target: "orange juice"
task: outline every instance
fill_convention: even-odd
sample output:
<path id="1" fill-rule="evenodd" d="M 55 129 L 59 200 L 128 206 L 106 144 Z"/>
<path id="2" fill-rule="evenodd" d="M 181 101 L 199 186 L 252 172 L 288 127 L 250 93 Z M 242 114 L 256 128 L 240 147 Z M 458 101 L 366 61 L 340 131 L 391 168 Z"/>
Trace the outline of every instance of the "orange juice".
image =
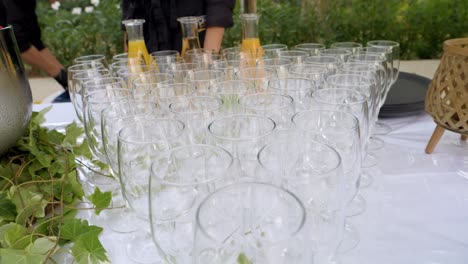
<path id="1" fill-rule="evenodd" d="M 146 47 L 144 40 L 129 40 L 128 43 L 128 52 L 129 56 L 134 56 L 134 54 L 138 54 L 136 56 L 143 58 L 146 64 L 149 65 L 150 65 L 151 61 L 151 59 Z"/>
<path id="2" fill-rule="evenodd" d="M 193 49 L 197 49 L 201 48 L 200 41 L 199 43 L 199 38 L 183 38 L 182 43 L 182 47 L 181 56 L 184 57 L 187 50 Z"/>
<path id="3" fill-rule="evenodd" d="M 263 55 L 263 50 L 260 44 L 260 40 L 257 38 L 247 38 L 242 40 L 241 52 L 244 52 L 251 55 L 248 57 L 251 57 L 253 59 L 257 59 L 262 57 Z"/>

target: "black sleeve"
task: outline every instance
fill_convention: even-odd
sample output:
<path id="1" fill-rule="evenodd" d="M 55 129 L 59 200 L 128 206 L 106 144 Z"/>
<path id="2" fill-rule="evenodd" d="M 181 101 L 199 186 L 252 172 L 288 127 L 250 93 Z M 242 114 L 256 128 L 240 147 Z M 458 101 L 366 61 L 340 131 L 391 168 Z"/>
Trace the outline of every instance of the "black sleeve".
<path id="1" fill-rule="evenodd" d="M 32 44 L 34 38 L 35 41 L 38 37 L 40 42 L 40 30 L 35 12 L 36 3 L 35 0 L 2 0 L 6 11 L 6 23 L 13 26 L 13 28 L 18 45 L 21 52 L 26 51 Z"/>
<path id="2" fill-rule="evenodd" d="M 135 19 L 144 18 L 146 13 L 145 6 L 145 1 L 141 0 L 122 0 L 121 3 L 122 16 L 122 20 Z M 121 26 L 122 30 L 125 30 L 125 26 L 122 24 Z"/>
<path id="3" fill-rule="evenodd" d="M 233 26 L 233 11 L 235 4 L 235 0 L 206 0 L 206 27 L 223 27 L 225 28 Z"/>

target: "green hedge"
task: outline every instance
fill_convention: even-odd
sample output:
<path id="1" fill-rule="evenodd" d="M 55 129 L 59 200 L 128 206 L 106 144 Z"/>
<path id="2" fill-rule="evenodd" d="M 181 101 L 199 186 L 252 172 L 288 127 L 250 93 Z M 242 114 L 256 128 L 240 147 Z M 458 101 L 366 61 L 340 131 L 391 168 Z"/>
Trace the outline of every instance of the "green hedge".
<path id="1" fill-rule="evenodd" d="M 401 55 L 403 59 L 422 59 L 437 58 L 441 56 L 443 40 L 468 36 L 468 1 L 464 0 L 303 0 L 258 0 L 257 4 L 260 15 L 260 37 L 263 44 L 272 43 L 282 43 L 292 46 L 299 43 L 316 42 L 328 44 L 339 41 L 354 41 L 362 43 L 374 39 L 391 39 L 401 43 Z M 113 55 L 122 52 L 122 33 L 120 29 L 121 10 L 119 0 L 101 0 L 91 13 L 85 13 L 84 8 L 92 5 L 90 0 L 62 0 L 59 10 L 53 10 L 47 0 L 39 0 L 37 11 L 43 31 L 43 40 L 64 65 L 70 65 L 75 57 L 87 54 L 106 54 L 109 58 Z M 241 28 L 239 21 L 239 8 L 237 5 L 234 16 L 235 26 L 227 30 L 223 42 L 224 47 L 234 46 L 240 42 Z M 71 14 L 74 7 L 80 7 L 84 10 L 80 15 Z M 315 6 L 314 2 L 322 2 L 320 7 Z"/>

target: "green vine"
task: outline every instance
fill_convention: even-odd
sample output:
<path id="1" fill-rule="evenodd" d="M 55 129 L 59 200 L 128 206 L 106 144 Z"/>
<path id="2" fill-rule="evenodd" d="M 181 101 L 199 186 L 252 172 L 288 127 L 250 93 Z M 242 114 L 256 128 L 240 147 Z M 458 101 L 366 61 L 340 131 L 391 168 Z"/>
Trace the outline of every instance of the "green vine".
<path id="1" fill-rule="evenodd" d="M 97 226 L 89 225 L 88 221 L 77 218 L 78 206 L 83 200 L 85 193 L 78 177 L 77 168 L 83 163 L 79 160 L 93 160 L 86 139 L 80 143 L 78 139 L 83 133 L 83 129 L 75 123 L 68 125 L 63 133 L 41 126 L 45 120 L 44 116 L 50 107 L 40 112 L 34 112 L 27 131 L 24 136 L 19 139 L 16 145 L 0 157 L 0 264 L 15 263 L 19 264 L 56 263 L 53 257 L 64 245 L 71 244 L 71 254 L 79 264 L 90 263 L 109 263 L 106 252 L 98 238 L 103 229 Z M 86 197 L 93 203 L 96 214 L 109 206 L 112 197 L 110 192 L 102 192 L 97 187 L 93 194 Z"/>

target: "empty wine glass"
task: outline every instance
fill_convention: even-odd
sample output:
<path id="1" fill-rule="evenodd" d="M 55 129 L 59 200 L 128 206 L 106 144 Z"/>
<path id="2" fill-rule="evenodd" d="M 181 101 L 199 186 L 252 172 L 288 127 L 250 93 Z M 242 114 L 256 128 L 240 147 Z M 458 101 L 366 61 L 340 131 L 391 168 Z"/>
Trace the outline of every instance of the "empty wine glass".
<path id="1" fill-rule="evenodd" d="M 192 254 L 195 225 L 195 213 L 202 199 L 215 190 L 229 184 L 233 181 L 230 171 L 233 161 L 231 154 L 222 148 L 209 145 L 186 145 L 175 148 L 166 156 L 161 156 L 153 160 L 149 185 L 149 199 L 150 223 L 153 241 L 162 249 L 172 263 L 192 263 Z"/>
<path id="2" fill-rule="evenodd" d="M 259 183 L 241 183 L 222 188 L 209 195 L 200 205 L 196 214 L 196 226 L 193 262 L 197 264 L 216 264 L 247 263 L 268 264 L 291 263 L 313 263 L 313 256 L 309 241 L 311 239 L 309 231 L 305 225 L 306 213 L 303 204 L 293 193 L 272 185 Z"/>
<path id="3" fill-rule="evenodd" d="M 317 88 L 313 80 L 304 78 L 296 77 L 291 77 L 287 78 L 278 78 L 272 79 L 269 83 L 269 90 L 274 93 L 278 93 L 291 96 L 294 100 L 294 106 L 297 111 L 306 109 L 310 109 L 311 95 Z"/>
<path id="4" fill-rule="evenodd" d="M 238 73 L 239 80 L 253 84 L 255 88 L 256 92 L 260 93 L 262 92 L 266 92 L 268 88 L 268 83 L 272 78 L 276 77 L 276 73 L 272 68 L 257 66 L 259 67 L 251 67 L 241 68 Z"/>
<path id="5" fill-rule="evenodd" d="M 190 142 L 194 144 L 202 144 L 207 142 L 207 127 L 210 122 L 219 115 L 223 105 L 223 101 L 217 97 L 211 96 L 198 96 L 192 97 L 182 98 L 170 104 L 169 107 L 170 112 L 185 123 L 187 127 L 186 129 L 190 139 Z"/>
<path id="6" fill-rule="evenodd" d="M 321 65 L 312 65 L 305 64 L 301 65 L 292 65 L 289 70 L 290 76 L 290 77 L 303 78 L 309 79 L 314 81 L 315 84 L 318 89 L 322 88 L 324 82 L 326 78 L 330 75 L 330 71 L 325 66 Z"/>
<path id="7" fill-rule="evenodd" d="M 292 64 L 291 60 L 286 58 L 262 58 L 257 61 L 257 65 L 261 67 L 273 68 L 278 78 L 285 78 L 289 76 L 289 68 Z"/>
<path id="8" fill-rule="evenodd" d="M 288 59 L 294 64 L 303 64 L 305 59 L 305 58 L 309 56 L 309 53 L 305 51 L 299 50 L 285 50 L 283 51 L 278 51 L 280 52 L 278 54 L 279 58 L 284 58 Z"/>
<path id="9" fill-rule="evenodd" d="M 279 57 L 279 53 L 280 51 L 284 51 L 288 49 L 287 45 L 283 44 L 269 44 L 265 45 L 260 46 L 263 50 L 263 56 L 266 58 L 277 58 Z"/>
<path id="10" fill-rule="evenodd" d="M 118 163 L 121 186 L 123 195 L 129 207 L 138 218 L 142 220 L 138 225 L 139 231 L 133 233 L 133 235 L 128 241 L 126 247 L 126 252 L 129 258 L 138 263 L 170 263 L 167 259 L 165 254 L 160 247 L 152 242 L 152 237 L 150 231 L 148 197 L 149 192 L 150 170 L 152 162 L 162 159 L 165 159 L 172 150 L 187 143 L 184 133 L 185 126 L 181 121 L 173 119 L 167 119 L 155 118 L 149 119 L 139 120 L 125 124 L 124 128 L 119 132 L 118 139 Z"/>
<path id="11" fill-rule="evenodd" d="M 271 93 L 258 93 L 256 94 L 250 94 L 240 97 L 238 102 L 242 109 L 244 113 L 251 114 L 258 114 L 267 116 L 274 120 L 277 125 L 277 129 L 281 129 L 282 130 L 290 128 L 290 122 L 291 118 L 294 113 L 294 101 L 292 97 L 288 95 L 279 94 Z"/>
<path id="12" fill-rule="evenodd" d="M 276 123 L 269 117 L 262 115 L 240 114 L 221 117 L 214 120 L 209 124 L 208 129 L 212 139 L 212 144 L 226 148 L 233 156 L 235 160 L 235 169 L 239 179 L 257 179 L 255 172 L 257 167 L 256 156 L 259 150 L 272 138 L 276 128 Z"/>
<path id="13" fill-rule="evenodd" d="M 310 56 L 318 55 L 320 51 L 325 49 L 325 45 L 317 43 L 302 43 L 300 44 L 296 44 L 298 45 L 294 46 L 294 49 L 306 51 L 308 52 Z"/>
<path id="14" fill-rule="evenodd" d="M 191 83 L 195 87 L 197 96 L 198 95 L 205 95 L 209 93 L 209 87 L 214 84 L 218 83 L 224 80 L 224 73 L 223 71 L 213 70 L 195 70 L 188 73 L 187 74 L 186 78 L 187 82 Z"/>
<path id="15" fill-rule="evenodd" d="M 340 155 L 343 173 L 343 189 L 339 191 L 342 198 L 345 217 L 351 217 L 363 213 L 365 209 L 365 201 L 363 197 L 358 194 L 361 171 L 361 142 L 359 126 L 359 122 L 357 118 L 351 114 L 343 112 L 324 110 L 309 110 L 296 113 L 292 119 L 295 126 L 301 133 L 301 140 L 298 145 L 304 144 L 304 139 L 313 139 L 333 147 Z M 340 251 L 347 251 L 357 246 L 359 242 L 359 234 L 351 223 L 347 220 L 345 232 L 345 236 L 341 242 Z M 287 154 L 282 155 L 293 156 Z"/>
<path id="16" fill-rule="evenodd" d="M 169 84 L 173 82 L 172 75 L 165 73 L 150 73 L 141 75 L 134 79 L 131 87 L 132 91 L 133 97 L 138 100 L 151 100 L 152 98 L 150 92 L 154 89 L 160 86 Z"/>
<path id="17" fill-rule="evenodd" d="M 311 56 L 306 58 L 305 60 L 305 64 L 315 65 L 324 66 L 327 68 L 330 74 L 335 74 L 341 66 L 342 62 L 340 59 L 334 56 L 318 55 L 314 55 L 316 56 Z"/>
<path id="18" fill-rule="evenodd" d="M 103 65 L 106 69 L 108 66 L 108 64 L 106 59 L 104 55 L 100 54 L 95 54 L 91 55 L 86 55 L 78 57 L 73 60 L 73 63 L 76 64 L 89 63 L 95 65 L 93 66 Z"/>
<path id="19" fill-rule="evenodd" d="M 223 71 L 225 80 L 233 80 L 237 79 L 237 74 L 240 68 L 247 67 L 249 67 L 249 63 L 245 60 L 236 60 L 233 59 L 229 60 L 222 60 L 214 61 L 212 65 L 213 69 Z"/>
<path id="20" fill-rule="evenodd" d="M 223 106 L 222 113 L 230 114 L 234 114 L 240 111 L 238 102 L 239 98 L 247 94 L 255 93 L 254 86 L 252 83 L 245 82 L 238 80 L 229 80 L 231 81 L 226 81 L 214 84 L 209 88 L 211 94 L 217 96 L 223 100 Z"/>
<path id="21" fill-rule="evenodd" d="M 318 55 L 334 56 L 340 59 L 343 63 L 348 61 L 348 57 L 352 55 L 352 52 L 348 50 L 337 48 L 330 48 L 328 49 L 320 50 Z"/>
<path id="22" fill-rule="evenodd" d="M 357 50 L 362 47 L 362 44 L 356 42 L 352 42 L 348 41 L 349 42 L 336 42 L 331 44 L 330 47 L 331 48 L 335 48 L 348 50 L 352 52 L 352 54 L 356 54 Z"/>
<path id="23" fill-rule="evenodd" d="M 169 108 L 170 104 L 187 97 L 191 97 L 195 95 L 195 88 L 192 84 L 186 83 L 170 83 L 172 84 L 159 85 L 153 88 L 150 92 L 150 98 L 155 101 L 159 102 L 160 105 L 161 115 L 169 115 Z"/>

